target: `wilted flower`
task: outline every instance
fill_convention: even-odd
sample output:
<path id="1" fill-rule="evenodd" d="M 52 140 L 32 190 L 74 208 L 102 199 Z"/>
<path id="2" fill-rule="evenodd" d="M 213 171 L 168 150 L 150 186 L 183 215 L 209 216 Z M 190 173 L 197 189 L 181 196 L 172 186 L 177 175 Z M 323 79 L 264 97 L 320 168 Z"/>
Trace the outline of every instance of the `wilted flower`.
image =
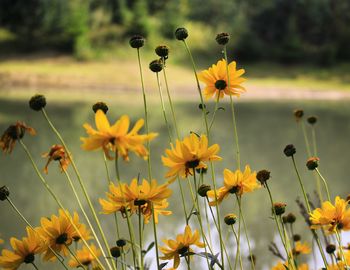
<path id="1" fill-rule="evenodd" d="M 44 171 L 47 175 L 48 171 L 48 165 L 53 161 L 58 161 L 60 166 L 61 172 L 66 171 L 68 166 L 70 163 L 70 159 L 65 149 L 62 145 L 53 145 L 50 150 L 50 151 L 42 155 L 42 157 L 47 158 L 48 158 L 48 160 L 44 168 Z"/>
<path id="2" fill-rule="evenodd" d="M 19 121 L 17 121 L 15 125 L 11 125 L 7 128 L 3 134 L 0 139 L 0 147 L 5 154 L 7 153 L 11 153 L 14 147 L 17 140 L 22 139 L 26 131 L 31 135 L 35 135 L 36 133 L 34 129 Z"/>

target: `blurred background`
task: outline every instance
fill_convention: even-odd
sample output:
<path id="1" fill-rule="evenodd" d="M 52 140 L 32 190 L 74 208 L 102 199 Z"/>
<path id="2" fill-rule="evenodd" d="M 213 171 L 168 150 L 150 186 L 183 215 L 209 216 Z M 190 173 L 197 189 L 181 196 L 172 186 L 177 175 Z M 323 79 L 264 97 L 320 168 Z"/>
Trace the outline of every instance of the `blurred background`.
<path id="1" fill-rule="evenodd" d="M 70 146 L 95 205 L 99 210 L 98 198 L 104 197 L 107 190 L 106 174 L 100 152 L 86 153 L 81 150 L 79 137 L 86 136 L 82 124 L 86 122 L 93 124 L 94 115 L 90 107 L 97 101 L 105 101 L 109 106 L 108 117 L 112 123 L 123 114 L 129 114 L 133 122 L 144 115 L 136 52 L 127 42 L 134 33 L 146 36 L 146 44 L 141 53 L 147 95 L 150 106 L 150 130 L 160 133 L 160 137 L 152 143 L 154 175 L 161 183 L 166 170 L 161 163 L 160 157 L 169 144 L 161 110 L 155 76 L 148 68 L 149 62 L 157 58 L 153 49 L 162 43 L 170 46 L 170 56 L 167 62 L 167 74 L 182 137 L 188 135 L 190 131 L 203 132 L 197 89 L 190 63 L 182 43 L 173 38 L 176 27 L 183 26 L 189 30 L 188 43 L 193 52 L 199 70 L 205 69 L 223 57 L 220 47 L 214 41 L 218 32 L 228 32 L 232 36 L 228 47 L 229 59 L 237 61 L 238 67 L 246 69 L 246 93 L 237 100 L 236 109 L 243 164 L 249 163 L 254 170 L 267 169 L 272 173 L 271 188 L 276 199 L 288 203 L 287 212 L 300 213 L 295 201 L 300 192 L 291 163 L 282 153 L 285 144 L 293 143 L 297 148 L 297 162 L 309 193 L 313 194 L 315 184 L 313 176 L 304 165 L 307 157 L 304 139 L 300 126 L 296 123 L 292 113 L 295 108 L 303 108 L 306 116 L 317 115 L 316 135 L 322 172 L 330 182 L 332 196 L 346 196 L 349 174 L 350 150 L 350 105 L 350 27 L 350 1 L 340 0 L 206 0 L 169 0 L 159 1 L 143 0 L 0 0 L 0 133 L 16 120 L 24 121 L 37 130 L 38 136 L 32 137 L 27 134 L 24 139 L 40 168 L 46 166 L 41 154 L 58 142 L 40 113 L 29 110 L 28 100 L 35 93 L 45 94 L 48 100 L 47 111 Z M 56 206 L 40 184 L 21 148 L 17 145 L 12 155 L 0 155 L 1 185 L 8 185 L 12 199 L 34 225 L 39 225 L 39 218 L 57 212 Z M 268 244 L 276 237 L 267 195 L 264 189 L 248 195 L 243 201 L 249 230 L 257 260 L 258 269 L 268 269 L 277 261 L 268 250 Z M 216 166 L 217 179 L 221 184 L 223 168 L 235 169 L 234 150 L 229 107 L 225 98 L 221 105 L 228 110 L 219 110 L 214 126 L 212 141 L 221 145 L 221 155 L 225 159 Z M 10 236 L 23 237 L 25 227 L 7 204 L 0 204 L 1 219 L 0 236 L 8 248 Z M 175 194 L 169 202 L 174 215 L 160 219 L 160 238 L 172 236 L 184 229 L 175 185 Z M 47 179 L 62 198 L 69 209 L 76 209 L 76 203 L 56 165 L 52 163 Z M 122 163 L 122 177 L 128 181 L 139 173 L 146 176 L 146 163 L 132 155 L 130 163 Z M 109 216 L 101 218 L 111 244 L 115 242 L 113 219 Z M 312 242 L 303 218 L 299 215 L 295 230 L 302 235 L 304 240 Z M 223 204 L 222 214 L 234 211 L 233 204 Z M 214 102 L 208 101 L 208 110 L 213 112 Z M 302 260 L 313 261 L 311 254 Z M 150 233 L 146 242 L 153 241 Z M 311 139 L 310 126 L 306 128 Z M 243 245 L 243 250 L 247 255 L 247 247 Z M 109 167 L 113 173 L 113 161 Z M 227 240 L 233 246 L 233 241 Z"/>

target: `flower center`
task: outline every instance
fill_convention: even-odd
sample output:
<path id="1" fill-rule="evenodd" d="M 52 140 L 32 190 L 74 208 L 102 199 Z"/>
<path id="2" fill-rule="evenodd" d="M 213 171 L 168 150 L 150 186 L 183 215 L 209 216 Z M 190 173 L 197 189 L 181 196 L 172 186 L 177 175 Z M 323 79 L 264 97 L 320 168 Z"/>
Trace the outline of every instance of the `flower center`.
<path id="1" fill-rule="evenodd" d="M 81 262 L 84 266 L 87 266 L 91 264 L 91 260 L 85 260 Z"/>
<path id="2" fill-rule="evenodd" d="M 337 224 L 337 229 L 342 230 L 344 226 L 343 223 L 341 223 L 341 222 Z"/>
<path id="3" fill-rule="evenodd" d="M 147 201 L 142 199 L 140 200 L 136 199 L 134 202 L 135 205 L 137 206 L 141 206 L 147 203 Z"/>
<path id="4" fill-rule="evenodd" d="M 181 256 L 182 255 L 188 252 L 188 247 L 186 246 L 183 247 L 178 250 L 178 252 Z"/>
<path id="5" fill-rule="evenodd" d="M 199 159 L 194 159 L 196 160 L 188 161 L 185 163 L 186 168 L 195 168 L 199 165 L 200 161 Z"/>
<path id="6" fill-rule="evenodd" d="M 30 254 L 26 255 L 25 259 L 24 257 L 24 262 L 27 264 L 35 262 L 34 261 L 35 257 L 33 253 L 28 253 Z"/>
<path id="7" fill-rule="evenodd" d="M 65 244 L 68 239 L 68 237 L 67 233 L 64 233 L 60 235 L 56 238 L 56 244 Z"/>
<path id="8" fill-rule="evenodd" d="M 225 80 L 217 80 L 215 83 L 215 88 L 219 90 L 224 90 L 226 88 L 227 84 Z"/>
<path id="9" fill-rule="evenodd" d="M 239 190 L 239 186 L 235 186 L 233 187 L 228 191 L 232 194 L 234 194 L 238 192 Z"/>

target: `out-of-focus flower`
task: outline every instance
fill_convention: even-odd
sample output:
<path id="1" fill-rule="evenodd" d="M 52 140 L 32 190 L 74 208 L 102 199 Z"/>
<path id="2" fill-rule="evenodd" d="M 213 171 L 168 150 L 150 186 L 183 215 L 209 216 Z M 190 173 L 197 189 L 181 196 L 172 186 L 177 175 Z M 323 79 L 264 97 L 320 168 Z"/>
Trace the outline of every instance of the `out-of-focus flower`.
<path id="1" fill-rule="evenodd" d="M 93 244 L 91 244 L 90 247 L 91 251 L 85 246 L 81 247 L 83 248 L 75 252 L 76 260 L 73 256 L 71 259 L 68 263 L 69 267 L 79 267 L 81 262 L 82 266 L 87 266 L 88 268 L 91 264 L 92 267 L 98 266 L 98 264 L 94 255 L 97 257 L 101 256 L 101 251 Z"/>

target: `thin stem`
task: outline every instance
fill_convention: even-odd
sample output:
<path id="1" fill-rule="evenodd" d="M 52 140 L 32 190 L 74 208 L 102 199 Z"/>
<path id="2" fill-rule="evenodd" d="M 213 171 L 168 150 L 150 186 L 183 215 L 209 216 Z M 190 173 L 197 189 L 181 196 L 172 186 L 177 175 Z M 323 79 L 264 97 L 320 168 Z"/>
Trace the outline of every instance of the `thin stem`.
<path id="1" fill-rule="evenodd" d="M 38 270 L 40 269 L 34 264 L 36 263 L 33 262 L 31 263 L 34 268 Z"/>
<path id="2" fill-rule="evenodd" d="M 305 143 L 308 156 L 311 157 L 311 152 L 310 145 L 307 134 L 305 127 L 305 125 L 303 121 L 301 119 L 300 124 L 301 125 L 304 138 Z"/>
<path id="3" fill-rule="evenodd" d="M 345 269 L 349 269 L 349 267 L 347 262 L 347 258 L 345 256 L 343 249 L 341 235 L 339 232 L 338 228 L 336 228 L 335 232 L 338 243 L 339 248 L 340 252 L 340 254 L 345 265 L 346 266 Z"/>
<path id="4" fill-rule="evenodd" d="M 166 89 L 169 103 L 173 120 L 176 133 L 178 139 L 179 138 L 180 138 L 179 132 L 177 124 L 175 112 L 171 97 L 169 89 L 167 77 L 166 72 L 166 68 L 164 65 L 163 70 L 163 74 L 165 82 Z"/>
<path id="5" fill-rule="evenodd" d="M 315 156 L 319 155 L 316 153 L 318 152 L 317 149 L 317 145 L 316 134 L 316 130 L 314 126 L 311 127 L 312 133 L 312 140 L 314 152 L 314 156 Z"/>
<path id="6" fill-rule="evenodd" d="M 240 158 L 240 154 L 239 141 L 237 127 L 236 119 L 235 114 L 235 110 L 232 95 L 230 95 L 230 102 L 232 117 L 232 122 L 234 130 L 236 151 L 236 156 L 237 168 L 240 169 L 240 163 L 241 165 Z M 230 88 L 230 77 L 228 64 L 227 49 L 225 44 L 223 51 L 224 53 L 224 57 L 226 61 L 226 65 L 227 81 L 227 87 Z"/>
<path id="7" fill-rule="evenodd" d="M 66 209 L 46 181 L 40 172 L 33 158 L 25 144 L 24 144 L 22 140 L 19 140 L 20 143 L 22 147 L 26 153 L 36 173 L 44 186 L 53 198 L 57 204 L 62 210 Z M 86 241 L 82 236 L 79 230 L 75 224 L 67 214 L 66 211 L 63 211 L 65 216 L 70 220 L 73 227 L 76 231 L 86 247 L 87 247 L 90 252 L 91 253 L 102 268 L 103 269 L 105 269 L 98 257 L 95 254 L 91 249 L 89 245 Z M 103 255 L 110 269 L 111 269 L 107 258 Z M 101 250 L 102 254 L 104 254 L 104 250 Z"/>
<path id="8" fill-rule="evenodd" d="M 79 265 L 78 265 L 77 269 L 79 267 L 82 267 L 84 270 L 84 266 L 83 265 L 73 252 L 71 250 L 67 244 L 64 244 L 66 248 L 67 248 L 69 252 Z"/>
<path id="9" fill-rule="evenodd" d="M 210 132 L 215 119 L 216 113 L 218 109 L 219 100 L 220 96 L 220 95 L 219 93 L 215 103 L 214 111 L 212 117 L 212 119 L 209 126 L 209 132 Z"/>
<path id="10" fill-rule="evenodd" d="M 231 225 L 232 230 L 236 240 L 237 246 L 236 258 L 239 258 L 240 268 L 241 270 L 243 269 L 243 265 L 241 256 L 240 247 L 239 243 L 238 236 L 235 229 L 233 225 Z M 235 264 L 234 269 L 236 270 L 236 261 L 238 260 L 235 260 Z"/>
<path id="11" fill-rule="evenodd" d="M 139 234 L 139 238 L 140 254 L 140 261 L 141 263 L 140 268 L 141 270 L 144 269 L 144 264 L 143 259 L 144 261 L 143 254 L 143 238 L 142 227 L 141 210 L 141 206 L 138 206 L 138 220 Z"/>
<path id="12" fill-rule="evenodd" d="M 251 265 L 253 270 L 255 269 L 255 266 L 254 259 L 250 244 L 250 240 L 249 240 L 247 228 L 245 220 L 242 209 L 241 202 L 241 197 L 239 197 L 236 193 L 236 196 L 239 208 L 240 216 L 242 219 L 243 224 L 246 238 L 249 251 L 251 261 Z"/>
<path id="13" fill-rule="evenodd" d="M 330 193 L 329 190 L 327 182 L 325 178 L 323 177 L 317 167 L 315 170 L 323 182 L 326 192 L 328 200 L 331 201 Z"/>
<path id="14" fill-rule="evenodd" d="M 108 184 L 111 184 L 112 182 L 109 171 L 108 167 L 107 160 L 106 156 L 104 152 L 102 152 L 104 162 L 106 173 Z"/>
<path id="15" fill-rule="evenodd" d="M 64 147 L 67 153 L 72 165 L 74 171 L 76 175 L 81 188 L 86 199 L 88 203 L 88 205 L 92 213 L 101 235 L 105 246 L 108 253 L 109 257 L 112 257 L 106 237 L 103 231 L 102 227 L 92 203 L 90 198 L 88 194 L 84 183 L 81 177 L 74 160 L 66 144 L 61 135 L 55 127 L 49 118 L 44 108 L 40 111 L 42 111 L 44 117 L 53 131 Z M 111 265 L 108 260 L 107 258 L 106 261 L 110 269 L 111 268 L 116 269 L 114 264 Z"/>

